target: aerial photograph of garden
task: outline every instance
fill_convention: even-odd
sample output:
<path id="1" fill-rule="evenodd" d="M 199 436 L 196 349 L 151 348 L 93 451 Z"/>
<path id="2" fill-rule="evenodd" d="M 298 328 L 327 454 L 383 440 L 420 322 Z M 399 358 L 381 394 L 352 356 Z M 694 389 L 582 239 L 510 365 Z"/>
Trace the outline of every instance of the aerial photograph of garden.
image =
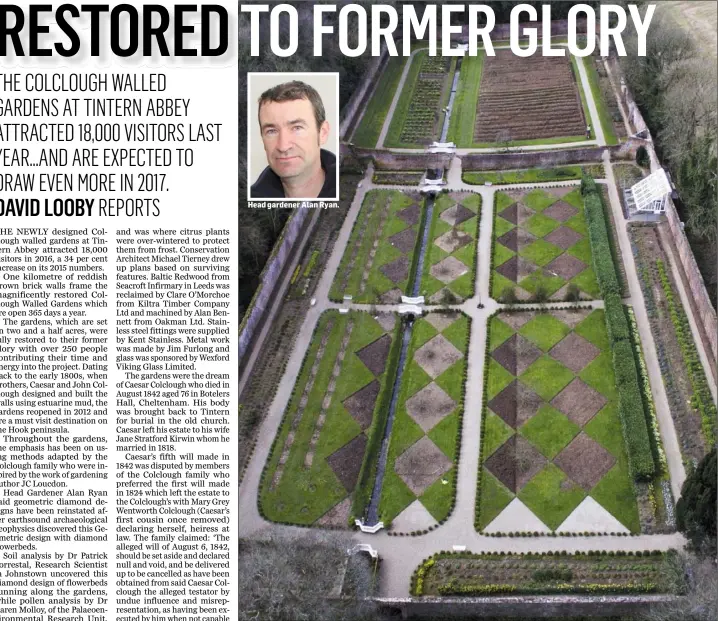
<path id="1" fill-rule="evenodd" d="M 701 621 L 718 617 L 716 547 L 717 225 L 718 203 L 717 3 L 659 2 L 648 36 L 646 56 L 638 58 L 636 36 L 624 35 L 626 53 L 518 57 L 509 47 L 508 15 L 515 2 L 489 2 L 497 16 L 492 54 L 432 56 L 427 41 L 411 39 L 410 54 L 341 58 L 339 53 L 293 60 L 297 71 L 340 71 L 342 104 L 340 201 L 333 209 L 239 210 L 244 233 L 240 343 L 240 557 L 241 619 L 585 619 Z M 554 2 L 549 32 L 554 47 L 567 48 L 567 12 L 575 2 Z M 456 12 L 451 47 L 467 49 L 466 15 Z M 288 66 L 265 58 L 254 71 Z"/>

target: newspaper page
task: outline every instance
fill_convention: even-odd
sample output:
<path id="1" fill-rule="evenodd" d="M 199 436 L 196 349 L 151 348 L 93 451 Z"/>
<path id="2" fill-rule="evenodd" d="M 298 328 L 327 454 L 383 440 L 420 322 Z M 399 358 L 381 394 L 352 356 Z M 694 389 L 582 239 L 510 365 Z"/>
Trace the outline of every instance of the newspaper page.
<path id="1" fill-rule="evenodd" d="M 715 619 L 716 611 L 716 181 L 716 2 L 495 1 L 141 2 L 0 2 L 0 621 L 388 621 L 393 619 L 512 618 Z"/>
<path id="2" fill-rule="evenodd" d="M 236 6 L 178 4 L 2 4 L 0 11 L 0 438 L 0 619 L 71 621 L 231 620 L 236 618 L 236 334 L 237 150 Z"/>

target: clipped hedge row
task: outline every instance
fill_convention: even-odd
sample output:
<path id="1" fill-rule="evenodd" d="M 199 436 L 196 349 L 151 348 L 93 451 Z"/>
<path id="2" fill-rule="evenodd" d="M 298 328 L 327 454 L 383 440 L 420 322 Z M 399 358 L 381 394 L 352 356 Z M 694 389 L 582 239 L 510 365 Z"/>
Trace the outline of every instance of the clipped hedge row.
<path id="1" fill-rule="evenodd" d="M 604 301 L 606 326 L 609 339 L 612 345 L 621 341 L 629 341 L 630 335 L 628 324 L 625 315 L 622 301 L 619 295 L 615 293 L 611 293 L 605 297 Z"/>
<path id="2" fill-rule="evenodd" d="M 628 323 L 620 295 L 621 289 L 613 258 L 605 212 L 599 188 L 591 177 L 584 176 L 581 185 L 581 192 L 583 196 L 595 271 L 604 300 L 606 327 L 613 354 L 613 362 L 619 398 L 619 411 L 630 470 L 635 480 L 651 480 L 656 474 L 654 455 L 651 445 L 647 417 L 641 392 Z"/>
<path id="3" fill-rule="evenodd" d="M 585 176 L 582 180 L 581 191 L 584 197 L 585 215 L 588 225 L 589 238 L 591 244 L 594 269 L 602 295 L 605 297 L 609 294 L 620 294 L 621 289 L 614 263 L 605 215 L 600 191 L 592 178 Z"/>
<path id="4" fill-rule="evenodd" d="M 653 451 L 651 445 L 635 362 L 631 341 L 624 340 L 613 344 L 613 361 L 619 398 L 619 410 L 631 473 L 636 480 L 650 480 L 656 473 Z"/>
<path id="5" fill-rule="evenodd" d="M 615 594 L 638 593 L 651 593 L 657 591 L 656 583 L 597 584 L 586 584 L 580 585 L 566 584 L 544 585 L 530 585 L 520 586 L 505 584 L 489 584 L 477 585 L 467 584 L 461 585 L 455 582 L 450 582 L 437 588 L 441 595 L 494 595 L 511 593 L 512 594 L 556 594 L 561 593 L 584 594 Z"/>

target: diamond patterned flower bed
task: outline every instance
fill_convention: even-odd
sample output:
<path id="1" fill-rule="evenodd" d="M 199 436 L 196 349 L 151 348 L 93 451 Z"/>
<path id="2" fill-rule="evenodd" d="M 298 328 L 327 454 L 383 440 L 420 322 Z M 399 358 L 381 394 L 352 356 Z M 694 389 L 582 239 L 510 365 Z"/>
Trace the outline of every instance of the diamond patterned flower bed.
<path id="1" fill-rule="evenodd" d="M 489 322 L 486 397 L 482 423 L 479 492 L 477 500 L 477 529 L 482 531 L 491 524 L 491 532 L 501 531 L 501 523 L 511 523 L 508 506 L 516 498 L 522 510 L 527 509 L 551 530 L 557 530 L 588 496 L 631 532 L 639 532 L 638 510 L 622 437 L 611 354 L 603 320 L 603 310 L 580 309 L 545 312 L 506 312 L 495 315 Z M 581 530 L 592 531 L 591 524 Z"/>
<path id="2" fill-rule="evenodd" d="M 340 302 L 345 295 L 351 295 L 356 303 L 397 303 L 402 294 L 408 293 L 411 266 L 418 240 L 423 204 L 423 199 L 416 193 L 407 193 L 394 190 L 370 190 L 366 195 L 330 292 L 330 299 Z"/>
<path id="3" fill-rule="evenodd" d="M 393 520 L 418 499 L 423 506 L 437 522 L 448 516 L 453 505 L 455 468 L 463 407 L 464 377 L 469 331 L 469 318 L 460 313 L 431 313 L 416 320 L 406 360 L 392 432 L 386 469 L 379 507 L 380 518 L 386 523 Z"/>
<path id="4" fill-rule="evenodd" d="M 353 311 L 345 315 L 331 309 L 322 315 L 296 382 L 294 390 L 265 469 L 260 490 L 260 505 L 263 515 L 271 521 L 318 526 L 347 526 L 353 493 L 363 464 L 367 443 L 374 433 L 383 433 L 373 424 L 383 391 L 391 390 L 391 381 L 386 376 L 386 368 L 392 344 L 396 342 L 401 324 L 390 314 L 371 315 L 365 312 Z"/>
<path id="5" fill-rule="evenodd" d="M 508 296 L 511 289 L 517 301 L 526 301 L 550 299 L 558 302 L 565 298 L 569 284 L 575 285 L 583 299 L 598 299 L 600 293 L 593 269 L 580 189 L 575 188 L 563 194 L 541 189 L 526 191 L 496 192 L 495 198 L 493 266 L 491 278 L 491 296 L 498 300 Z"/>
<path id="6" fill-rule="evenodd" d="M 457 192 L 449 194 L 441 194 L 435 202 L 432 219 L 429 240 L 426 251 L 421 286 L 421 292 L 431 303 L 458 302 L 474 295 L 476 250 L 481 204 L 481 199 L 478 194 Z"/>

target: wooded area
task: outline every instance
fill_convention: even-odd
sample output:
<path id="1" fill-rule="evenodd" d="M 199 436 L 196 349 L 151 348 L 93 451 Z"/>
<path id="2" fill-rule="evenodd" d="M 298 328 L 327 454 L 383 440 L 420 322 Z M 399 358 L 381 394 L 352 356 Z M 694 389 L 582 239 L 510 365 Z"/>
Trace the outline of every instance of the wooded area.
<path id="1" fill-rule="evenodd" d="M 718 139 L 718 103 L 716 99 L 718 88 L 714 61 L 708 62 L 708 55 L 696 43 L 691 33 L 677 24 L 669 14 L 657 12 L 648 32 L 646 57 L 638 57 L 635 37 L 629 37 L 626 42 L 627 55 L 620 60 L 628 84 L 651 131 L 659 158 L 669 169 L 680 195 L 677 205 L 681 217 L 687 224 L 686 231 L 712 300 L 716 305 L 716 288 L 718 281 L 716 270 L 718 195 L 718 162 L 716 158 Z"/>

